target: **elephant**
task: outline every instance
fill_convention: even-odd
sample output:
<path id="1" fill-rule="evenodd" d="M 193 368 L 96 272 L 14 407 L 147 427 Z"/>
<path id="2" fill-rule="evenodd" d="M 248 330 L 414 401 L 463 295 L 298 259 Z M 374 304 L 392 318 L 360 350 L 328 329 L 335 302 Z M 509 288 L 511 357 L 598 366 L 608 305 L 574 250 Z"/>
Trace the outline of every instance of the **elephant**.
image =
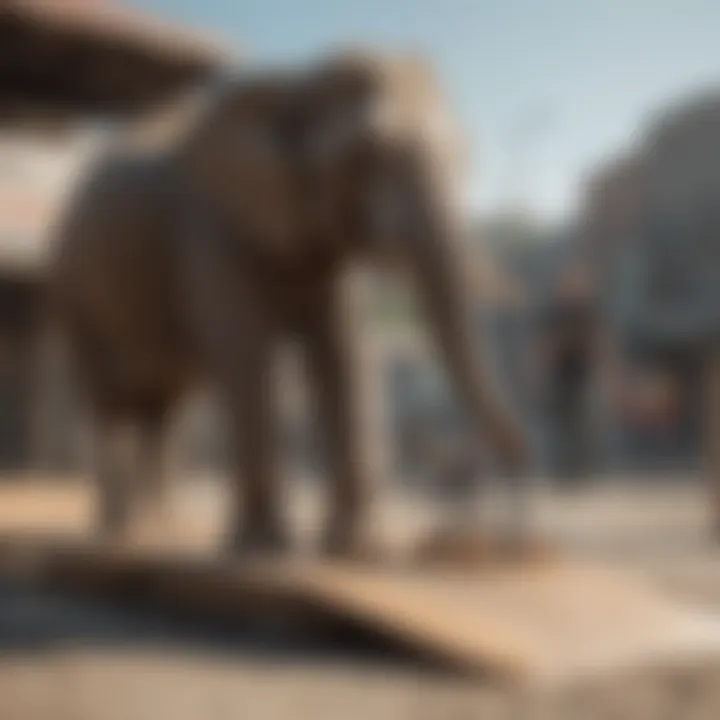
<path id="1" fill-rule="evenodd" d="M 348 51 L 331 53 L 300 69 L 225 71 L 170 109 L 169 120 L 144 120 L 112 142 L 77 189 L 59 225 L 51 265 L 52 304 L 65 328 L 93 419 L 96 477 L 100 491 L 99 531 L 124 537 L 136 502 L 161 502 L 164 483 L 161 457 L 168 415 L 181 397 L 199 382 L 209 382 L 226 402 L 236 483 L 228 542 L 231 552 L 283 553 L 291 544 L 281 505 L 281 488 L 273 460 L 274 414 L 270 368 L 279 342 L 290 337 L 302 346 L 325 440 L 331 491 L 320 547 L 330 557 L 355 557 L 371 545 L 369 528 L 370 486 L 358 402 L 363 388 L 357 361 L 357 305 L 347 287 L 348 270 L 364 261 L 411 274 L 427 309 L 431 330 L 454 384 L 480 433 L 485 432 L 505 466 L 520 473 L 527 459 L 523 428 L 499 396 L 466 331 L 467 302 L 458 255 L 463 230 L 454 183 L 458 147 L 431 71 L 417 58 Z M 127 428 L 140 437 L 132 462 L 128 462 Z"/>

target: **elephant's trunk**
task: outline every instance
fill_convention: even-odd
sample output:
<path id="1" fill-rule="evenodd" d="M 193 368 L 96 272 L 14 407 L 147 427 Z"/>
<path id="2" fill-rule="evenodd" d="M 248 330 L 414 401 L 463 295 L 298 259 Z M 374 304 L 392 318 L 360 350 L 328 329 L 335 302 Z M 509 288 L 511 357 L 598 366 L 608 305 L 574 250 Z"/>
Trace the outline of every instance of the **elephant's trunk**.
<path id="1" fill-rule="evenodd" d="M 456 253 L 462 249 L 462 228 L 455 212 L 434 193 L 422 192 L 422 201 L 415 206 L 414 231 L 409 237 L 409 254 L 420 293 L 440 351 L 458 396 L 464 403 L 476 427 L 486 433 L 490 443 L 512 470 L 519 470 L 525 459 L 524 437 L 520 427 L 497 392 L 498 386 L 492 377 L 483 352 L 478 352 L 474 342 L 468 290 L 465 285 L 461 259 Z"/>

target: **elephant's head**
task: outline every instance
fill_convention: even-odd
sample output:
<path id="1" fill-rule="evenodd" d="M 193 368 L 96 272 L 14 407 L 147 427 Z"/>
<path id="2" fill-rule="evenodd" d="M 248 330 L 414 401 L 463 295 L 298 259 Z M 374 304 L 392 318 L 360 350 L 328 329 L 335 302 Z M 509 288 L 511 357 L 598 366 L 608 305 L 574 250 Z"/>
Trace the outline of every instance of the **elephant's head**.
<path id="1" fill-rule="evenodd" d="M 455 217 L 453 204 L 460 166 L 460 133 L 453 123 L 430 69 L 419 58 L 358 53 L 341 54 L 322 62 L 316 72 L 311 74 L 305 99 L 307 112 L 304 118 L 306 150 L 306 202 L 314 211 L 312 218 L 317 228 L 353 244 L 353 248 L 386 261 L 397 254 L 404 255 L 415 237 L 419 215 L 433 206 L 438 212 L 448 210 Z"/>
<path id="2" fill-rule="evenodd" d="M 475 351 L 463 273 L 464 264 L 458 256 L 464 249 L 466 229 L 460 208 L 461 152 L 460 138 L 430 70 L 420 59 L 357 53 L 336 56 L 322 64 L 309 82 L 308 158 L 309 202 L 315 203 L 314 225 L 334 242 L 348 244 L 349 251 L 400 264 L 410 271 L 427 311 L 433 332 L 459 395 L 465 401 L 474 419 L 488 432 L 491 441 L 515 467 L 524 452 L 523 434 L 494 393 L 497 386 Z"/>

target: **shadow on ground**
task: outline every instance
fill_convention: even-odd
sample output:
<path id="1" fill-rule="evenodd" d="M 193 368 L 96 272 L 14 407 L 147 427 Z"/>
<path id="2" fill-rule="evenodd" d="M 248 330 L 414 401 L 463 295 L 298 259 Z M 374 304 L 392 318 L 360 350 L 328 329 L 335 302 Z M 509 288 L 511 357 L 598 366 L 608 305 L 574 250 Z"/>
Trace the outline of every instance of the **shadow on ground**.
<path id="1" fill-rule="evenodd" d="M 72 649 L 104 648 L 179 650 L 229 657 L 235 656 L 281 663 L 358 663 L 364 665 L 400 664 L 416 670 L 430 669 L 427 662 L 408 652 L 393 646 L 381 637 L 347 623 L 311 630 L 236 622 L 226 617 L 217 620 L 201 619 L 182 611 L 170 612 L 136 604 L 115 602 L 103 599 L 90 599 L 67 593 L 24 588 L 0 580 L 0 655 Z"/>

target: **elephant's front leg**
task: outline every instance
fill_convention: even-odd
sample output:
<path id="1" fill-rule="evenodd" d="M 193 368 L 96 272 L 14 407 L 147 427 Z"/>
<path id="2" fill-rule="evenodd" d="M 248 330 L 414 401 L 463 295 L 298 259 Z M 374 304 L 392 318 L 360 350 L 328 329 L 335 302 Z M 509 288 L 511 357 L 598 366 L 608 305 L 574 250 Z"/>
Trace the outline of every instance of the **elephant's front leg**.
<path id="1" fill-rule="evenodd" d="M 225 390 L 228 400 L 232 470 L 236 485 L 228 548 L 235 553 L 273 553 L 285 551 L 289 544 L 282 518 L 277 471 L 274 461 L 274 442 L 270 371 L 271 367 L 269 348 L 259 339 L 252 352 L 245 353 L 237 365 L 233 378 L 228 379 Z"/>
<path id="2" fill-rule="evenodd" d="M 329 512 L 324 531 L 323 549 L 326 554 L 338 557 L 365 557 L 370 550 L 368 534 L 368 514 L 372 473 L 370 465 L 373 451 L 367 429 L 367 415 L 363 410 L 362 388 L 360 382 L 361 371 L 356 322 L 352 309 L 340 295 L 342 288 L 327 289 L 322 301 L 318 301 L 307 338 L 311 377 L 317 396 L 319 420 L 324 438 L 331 489 Z"/>
<path id="3" fill-rule="evenodd" d="M 238 485 L 229 548 L 235 552 L 277 553 L 286 551 L 290 545 L 282 512 L 278 472 L 274 461 L 275 419 L 272 398 L 272 354 L 269 339 L 265 333 L 245 338 L 245 351 L 239 353 L 232 379 L 228 378 L 226 388 L 229 404 L 233 469 Z"/>
<path id="4" fill-rule="evenodd" d="M 235 485 L 234 505 L 231 509 L 230 549 L 235 552 L 274 552 L 287 548 L 287 539 L 279 501 L 279 489 L 273 457 L 274 443 L 271 371 L 277 330 L 268 312 L 266 299 L 255 286 L 246 269 L 222 251 L 225 246 L 201 238 L 202 242 L 188 242 L 184 294 L 188 319 L 199 354 L 200 362 L 221 394 L 228 413 L 230 437 L 230 457 Z"/>

